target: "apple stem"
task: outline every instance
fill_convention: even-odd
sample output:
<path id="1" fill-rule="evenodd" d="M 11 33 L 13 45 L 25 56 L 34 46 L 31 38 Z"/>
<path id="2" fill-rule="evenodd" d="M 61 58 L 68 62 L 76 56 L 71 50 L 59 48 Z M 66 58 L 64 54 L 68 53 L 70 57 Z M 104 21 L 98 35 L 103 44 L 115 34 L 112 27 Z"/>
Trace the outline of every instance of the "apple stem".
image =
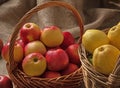
<path id="1" fill-rule="evenodd" d="M 105 48 L 101 47 L 100 46 L 99 51 L 103 51 L 104 49 Z"/>
<path id="2" fill-rule="evenodd" d="M 35 63 L 36 62 L 39 60 L 36 58 L 33 59 Z"/>
<path id="3" fill-rule="evenodd" d="M 30 24 L 26 24 L 26 27 L 29 28 L 32 26 Z"/>

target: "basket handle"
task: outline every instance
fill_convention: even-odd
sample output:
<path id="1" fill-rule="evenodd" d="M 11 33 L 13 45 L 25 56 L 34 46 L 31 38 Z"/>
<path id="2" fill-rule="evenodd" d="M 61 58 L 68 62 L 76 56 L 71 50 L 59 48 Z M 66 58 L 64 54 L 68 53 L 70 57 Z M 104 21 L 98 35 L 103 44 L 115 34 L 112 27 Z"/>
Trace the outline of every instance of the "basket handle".
<path id="1" fill-rule="evenodd" d="M 14 31 L 11 38 L 10 42 L 10 46 L 9 50 L 10 48 L 9 57 L 10 59 L 8 63 L 11 71 L 12 71 L 16 68 L 14 67 L 17 67 L 18 63 L 15 62 L 13 58 L 14 55 L 13 54 L 15 41 L 17 37 L 18 33 L 20 29 L 25 23 L 25 21 L 26 23 L 28 19 L 30 19 L 33 14 L 47 7 L 56 6 L 60 6 L 66 8 L 71 11 L 74 15 L 78 23 L 80 30 L 80 34 L 79 45 L 81 43 L 83 31 L 84 30 L 83 23 L 82 19 L 79 13 L 73 6 L 68 4 L 64 2 L 56 1 L 49 1 L 51 2 L 47 2 L 43 4 L 37 6 L 27 12 L 19 21 L 16 25 L 14 29 Z"/>

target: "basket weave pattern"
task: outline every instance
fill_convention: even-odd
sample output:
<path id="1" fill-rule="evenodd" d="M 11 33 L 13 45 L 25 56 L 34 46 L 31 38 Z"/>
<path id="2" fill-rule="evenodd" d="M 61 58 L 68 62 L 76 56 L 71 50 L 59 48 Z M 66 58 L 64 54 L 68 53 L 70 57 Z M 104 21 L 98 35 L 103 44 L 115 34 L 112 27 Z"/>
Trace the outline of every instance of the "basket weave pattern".
<path id="1" fill-rule="evenodd" d="M 70 86 L 68 87 L 71 88 L 84 88 L 82 87 L 83 83 L 83 76 L 82 72 L 81 67 L 79 69 L 72 73 L 68 75 L 62 76 L 55 78 L 45 78 L 31 77 L 27 75 L 19 68 L 19 64 L 15 62 L 13 58 L 14 54 L 13 54 L 15 41 L 18 35 L 20 29 L 23 25 L 24 24 L 28 21 L 27 20 L 31 18 L 33 14 L 45 8 L 53 6 L 60 6 L 66 8 L 72 12 L 77 21 L 80 28 L 80 35 L 83 35 L 82 34 L 84 29 L 83 28 L 83 23 L 80 15 L 76 9 L 72 6 L 64 2 L 54 1 L 50 1 L 52 2 L 48 2 L 41 5 L 39 5 L 35 7 L 26 13 L 20 20 L 16 25 L 10 41 L 10 48 L 9 57 L 10 59 L 6 66 L 7 66 L 7 69 L 10 77 L 16 86 L 18 88 L 62 88 Z M 81 36 L 80 36 L 80 40 L 81 40 Z"/>

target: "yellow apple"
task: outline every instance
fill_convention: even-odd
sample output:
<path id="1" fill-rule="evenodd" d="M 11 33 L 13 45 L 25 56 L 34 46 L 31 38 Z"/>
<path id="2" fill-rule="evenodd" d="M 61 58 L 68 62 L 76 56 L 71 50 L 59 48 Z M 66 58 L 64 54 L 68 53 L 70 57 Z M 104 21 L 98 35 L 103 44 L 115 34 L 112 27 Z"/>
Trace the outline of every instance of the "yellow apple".
<path id="1" fill-rule="evenodd" d="M 61 30 L 59 30 L 61 29 L 55 26 L 52 26 L 44 28 L 41 34 L 40 39 L 47 47 L 56 47 L 60 45 L 60 43 L 61 45 L 64 39 L 64 37 Z"/>
<path id="2" fill-rule="evenodd" d="M 92 60 L 94 68 L 99 72 L 105 74 L 105 75 L 109 75 L 113 70 L 117 61 L 118 57 L 119 57 L 120 53 L 119 49 L 118 49 L 112 45 L 106 44 L 107 45 L 103 45 L 95 49 L 93 55 L 93 60 L 92 58 L 93 62 Z"/>
<path id="3" fill-rule="evenodd" d="M 83 34 L 82 39 L 82 43 L 85 48 L 88 52 L 93 53 L 94 50 L 98 47 L 102 45 L 107 44 L 109 43 L 109 39 L 105 33 L 103 31 L 95 29 L 89 29 Z"/>
<path id="4" fill-rule="evenodd" d="M 111 44 L 115 46 L 119 49 L 120 49 L 120 23 L 118 23 L 118 24 L 114 26 L 111 28 L 110 29 L 108 32 L 108 37 L 110 41 L 110 45 Z"/>

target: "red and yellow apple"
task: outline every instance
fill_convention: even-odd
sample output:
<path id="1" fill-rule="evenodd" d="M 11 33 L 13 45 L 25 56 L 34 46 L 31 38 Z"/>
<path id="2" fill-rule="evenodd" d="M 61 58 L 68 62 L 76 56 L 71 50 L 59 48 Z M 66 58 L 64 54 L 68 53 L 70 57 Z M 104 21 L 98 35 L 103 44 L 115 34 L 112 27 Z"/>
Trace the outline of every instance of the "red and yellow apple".
<path id="1" fill-rule="evenodd" d="M 71 33 L 66 31 L 63 32 L 64 39 L 61 45 L 59 46 L 63 49 L 65 49 L 70 45 L 75 43 L 75 39 Z"/>
<path id="2" fill-rule="evenodd" d="M 76 64 L 70 63 L 69 64 L 64 70 L 61 71 L 62 76 L 63 75 L 68 75 L 74 72 L 79 68 Z"/>
<path id="3" fill-rule="evenodd" d="M 26 56 L 25 57 L 23 60 L 22 65 L 23 70 L 27 75 L 32 76 L 39 76 L 43 74 L 45 72 L 46 68 L 46 60 L 44 56 L 40 53 L 33 53 L 29 54 Z"/>
<path id="4" fill-rule="evenodd" d="M 45 58 L 46 56 L 47 66 L 48 70 L 54 71 L 58 71 L 63 70 L 66 66 L 67 68 L 67 66 L 69 63 L 69 59 L 67 53 L 62 49 L 51 49 L 52 50 L 48 50 L 46 53 Z"/>
<path id="5" fill-rule="evenodd" d="M 78 50 L 79 44 L 73 44 L 69 46 L 66 50 L 67 53 L 69 57 L 70 61 L 70 62 L 75 64 L 80 65 L 80 58 L 78 52 Z"/>
<path id="6" fill-rule="evenodd" d="M 55 47 L 60 45 L 63 41 L 64 37 L 61 30 L 59 30 L 61 29 L 55 26 L 52 26 L 44 28 L 42 32 L 41 33 L 40 40 L 48 47 Z"/>
<path id="7" fill-rule="evenodd" d="M 25 45 L 22 39 L 20 38 L 15 41 L 20 44 L 24 49 Z"/>
<path id="8" fill-rule="evenodd" d="M 25 44 L 32 41 L 39 40 L 39 38 L 41 34 L 41 30 L 39 26 L 37 24 L 33 23 L 25 23 L 20 30 L 20 37 L 23 41 Z"/>
<path id="9" fill-rule="evenodd" d="M 0 75 L 0 88 L 13 88 L 12 80 L 7 76 L 5 75 Z"/>
<path id="10" fill-rule="evenodd" d="M 25 53 L 25 56 L 31 53 L 35 53 L 34 52 L 43 54 L 43 56 L 46 52 L 47 51 L 45 45 L 40 41 L 34 41 L 27 43 L 24 49 Z"/>
<path id="11" fill-rule="evenodd" d="M 22 45 L 17 42 L 15 42 L 14 49 L 14 53 L 13 51 L 14 56 L 14 60 L 17 62 L 18 62 L 22 61 L 24 55 L 24 51 L 22 46 L 20 46 Z M 9 50 L 10 42 L 7 43 L 3 46 L 1 54 L 2 58 L 6 60 L 8 63 L 9 59 Z"/>

